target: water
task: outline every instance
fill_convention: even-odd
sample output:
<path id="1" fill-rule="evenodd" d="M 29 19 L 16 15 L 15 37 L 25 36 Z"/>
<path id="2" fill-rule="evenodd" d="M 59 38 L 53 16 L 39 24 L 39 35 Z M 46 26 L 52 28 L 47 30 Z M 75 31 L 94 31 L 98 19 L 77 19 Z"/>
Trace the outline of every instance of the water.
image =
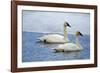
<path id="1" fill-rule="evenodd" d="M 41 42 L 40 43 L 38 39 L 40 36 L 47 35 L 43 33 L 29 32 L 23 32 L 22 41 L 22 62 L 29 62 L 44 61 L 58 61 L 67 60 L 71 60 L 86 59 L 90 59 L 90 36 L 88 35 L 84 35 L 84 36 L 79 38 L 81 44 L 84 49 L 82 51 L 70 52 L 55 52 L 52 48 L 58 45 L 59 44 L 45 44 Z M 70 41 L 75 42 L 75 37 L 73 35 L 69 34 L 68 37 Z"/>

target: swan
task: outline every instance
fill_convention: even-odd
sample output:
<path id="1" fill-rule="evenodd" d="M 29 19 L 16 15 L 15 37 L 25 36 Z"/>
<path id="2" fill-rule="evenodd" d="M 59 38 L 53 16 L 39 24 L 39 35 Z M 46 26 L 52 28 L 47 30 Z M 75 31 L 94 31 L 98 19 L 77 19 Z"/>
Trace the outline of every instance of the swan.
<path id="1" fill-rule="evenodd" d="M 64 36 L 63 36 L 59 34 L 48 34 L 43 36 L 39 38 L 38 39 L 43 42 L 46 43 L 65 43 L 69 41 L 67 37 L 67 26 L 70 27 L 71 27 L 68 22 L 65 21 L 64 24 Z"/>
<path id="2" fill-rule="evenodd" d="M 61 44 L 54 48 L 55 51 L 56 49 L 56 52 L 61 52 L 74 51 L 78 51 L 83 50 L 83 49 L 80 43 L 79 42 L 78 38 L 79 36 L 83 36 L 83 34 L 81 32 L 77 31 L 75 35 L 76 35 L 76 43 L 70 43 L 72 42 L 68 43 Z"/>

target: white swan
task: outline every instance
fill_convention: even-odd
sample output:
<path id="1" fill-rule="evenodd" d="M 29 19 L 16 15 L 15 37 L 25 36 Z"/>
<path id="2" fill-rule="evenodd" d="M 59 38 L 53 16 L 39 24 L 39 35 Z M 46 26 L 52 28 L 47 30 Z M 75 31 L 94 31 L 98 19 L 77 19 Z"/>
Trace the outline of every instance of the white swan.
<path id="1" fill-rule="evenodd" d="M 82 33 L 81 34 L 78 30 L 76 33 L 76 44 L 74 43 L 67 43 L 59 45 L 53 49 L 56 50 L 57 52 L 61 52 L 72 51 L 78 51 L 83 49 L 81 45 L 80 44 L 78 39 L 79 35 L 83 36 Z"/>
<path id="2" fill-rule="evenodd" d="M 47 43 L 65 43 L 69 41 L 67 37 L 67 26 L 72 27 L 69 25 L 70 24 L 65 21 L 64 24 L 64 36 L 63 36 L 59 34 L 51 34 L 45 35 L 39 38 L 40 41 Z"/>

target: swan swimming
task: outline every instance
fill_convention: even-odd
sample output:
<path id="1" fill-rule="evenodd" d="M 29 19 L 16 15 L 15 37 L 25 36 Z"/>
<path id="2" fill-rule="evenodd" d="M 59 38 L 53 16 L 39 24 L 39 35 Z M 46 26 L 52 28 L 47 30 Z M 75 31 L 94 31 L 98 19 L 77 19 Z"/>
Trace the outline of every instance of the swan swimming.
<path id="1" fill-rule="evenodd" d="M 61 44 L 54 48 L 53 49 L 57 51 L 55 52 L 61 52 L 74 51 L 78 51 L 83 50 L 83 49 L 79 42 L 78 38 L 79 36 L 83 36 L 83 34 L 78 31 L 77 31 L 75 35 L 76 35 L 76 43 L 69 43 Z"/>
<path id="2" fill-rule="evenodd" d="M 65 21 L 64 24 L 64 36 L 63 36 L 59 34 L 51 34 L 45 35 L 39 38 L 39 40 L 45 43 L 65 43 L 69 41 L 69 39 L 67 37 L 67 26 L 70 27 L 71 27 L 68 22 Z"/>

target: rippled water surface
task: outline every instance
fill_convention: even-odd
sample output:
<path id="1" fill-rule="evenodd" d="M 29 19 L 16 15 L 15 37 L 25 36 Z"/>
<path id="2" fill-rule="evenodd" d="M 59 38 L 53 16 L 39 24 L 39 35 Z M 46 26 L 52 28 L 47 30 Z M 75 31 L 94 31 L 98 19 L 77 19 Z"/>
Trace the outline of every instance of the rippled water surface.
<path id="1" fill-rule="evenodd" d="M 70 60 L 85 59 L 89 59 L 90 57 L 90 36 L 88 35 L 84 35 L 84 36 L 79 38 L 81 44 L 84 49 L 82 51 L 72 52 L 55 52 L 52 48 L 58 45 L 59 44 L 45 44 L 41 42 L 39 42 L 38 38 L 43 35 L 47 35 L 43 33 L 29 32 L 23 32 L 22 41 L 22 62 L 27 62 L 42 61 L 51 61 L 66 60 Z M 68 36 L 70 40 L 70 41 L 75 42 L 75 37 L 73 35 L 69 34 Z"/>

